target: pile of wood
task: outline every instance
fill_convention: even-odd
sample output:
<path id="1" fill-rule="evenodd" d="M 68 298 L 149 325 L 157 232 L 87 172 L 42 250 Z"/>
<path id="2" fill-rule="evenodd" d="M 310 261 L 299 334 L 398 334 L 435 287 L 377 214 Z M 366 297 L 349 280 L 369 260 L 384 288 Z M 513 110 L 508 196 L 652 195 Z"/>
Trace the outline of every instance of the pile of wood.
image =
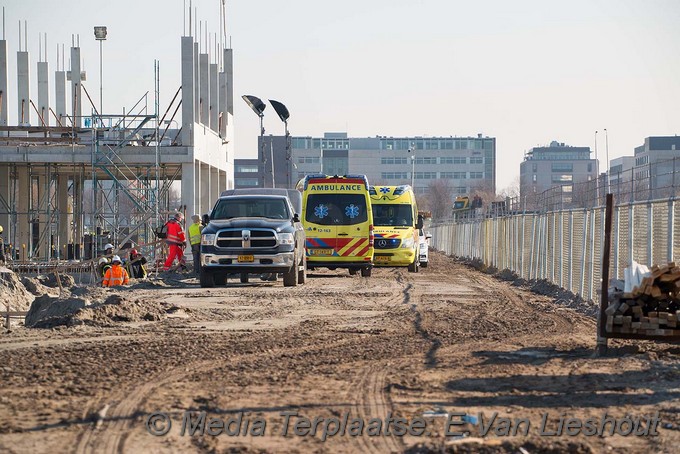
<path id="1" fill-rule="evenodd" d="M 606 323 L 606 331 L 612 333 L 632 333 L 657 336 L 680 336 L 680 268 L 672 262 L 660 267 L 656 265 L 651 268 L 649 275 L 643 278 L 639 286 L 634 287 L 631 292 L 624 292 L 622 282 L 613 282 L 609 292 L 609 305 L 605 312 L 607 316 Z"/>

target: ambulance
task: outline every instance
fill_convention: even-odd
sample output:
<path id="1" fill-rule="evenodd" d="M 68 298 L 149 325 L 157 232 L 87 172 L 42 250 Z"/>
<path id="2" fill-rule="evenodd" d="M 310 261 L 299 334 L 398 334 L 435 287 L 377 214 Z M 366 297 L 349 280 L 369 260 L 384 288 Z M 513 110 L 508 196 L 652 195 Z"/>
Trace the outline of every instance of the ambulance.
<path id="1" fill-rule="evenodd" d="M 374 264 L 378 266 L 406 266 L 410 272 L 418 272 L 420 267 L 419 252 L 419 231 L 423 226 L 423 218 L 418 212 L 415 195 L 410 185 L 401 185 L 399 186 L 372 186 L 369 190 L 373 215 L 375 241 Z"/>
<path id="2" fill-rule="evenodd" d="M 306 236 L 307 269 L 326 268 L 333 270 L 337 268 L 346 268 L 352 276 L 360 272 L 362 277 L 369 277 L 373 266 L 372 259 L 374 250 L 373 223 L 369 194 L 369 184 L 365 175 L 330 176 L 319 174 L 306 176 L 298 182 L 297 187 L 302 193 L 302 221 Z"/>

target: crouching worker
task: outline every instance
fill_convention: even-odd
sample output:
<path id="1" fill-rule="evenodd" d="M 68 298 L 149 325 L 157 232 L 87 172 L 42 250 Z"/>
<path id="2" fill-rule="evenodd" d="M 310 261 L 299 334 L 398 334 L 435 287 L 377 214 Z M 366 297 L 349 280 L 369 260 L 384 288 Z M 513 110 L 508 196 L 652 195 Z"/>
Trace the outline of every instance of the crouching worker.
<path id="1" fill-rule="evenodd" d="M 119 256 L 115 255 L 112 259 L 112 266 L 106 271 L 103 282 L 103 287 L 111 287 L 125 285 L 129 284 L 129 276 L 126 270 L 122 266 L 122 262 Z"/>
<path id="2" fill-rule="evenodd" d="M 130 278 L 137 279 L 143 279 L 147 277 L 147 271 L 144 265 L 147 263 L 147 259 L 140 254 L 138 252 L 136 249 L 131 249 L 129 256 L 129 260 L 125 267 L 128 273 Z"/>

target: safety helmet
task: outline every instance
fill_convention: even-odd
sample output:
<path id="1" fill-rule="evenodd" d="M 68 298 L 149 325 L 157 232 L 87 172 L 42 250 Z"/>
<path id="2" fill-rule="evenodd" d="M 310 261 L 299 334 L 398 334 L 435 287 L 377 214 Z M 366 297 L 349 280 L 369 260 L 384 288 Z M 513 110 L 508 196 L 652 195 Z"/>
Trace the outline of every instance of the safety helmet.
<path id="1" fill-rule="evenodd" d="M 109 249 L 113 249 L 115 247 L 111 244 L 109 243 L 105 245 L 104 248 L 105 250 Z"/>
<path id="2" fill-rule="evenodd" d="M 103 257 L 99 259 L 98 263 L 99 265 L 106 264 L 108 263 L 108 259 L 104 257 Z"/>
<path id="3" fill-rule="evenodd" d="M 0 224 L 0 234 L 2 234 L 4 230 L 2 226 Z"/>
<path id="4" fill-rule="evenodd" d="M 139 255 L 138 251 L 136 249 L 132 249 L 130 252 L 130 255 L 133 256 Z"/>
<path id="5" fill-rule="evenodd" d="M 112 258 L 112 263 L 117 263 L 115 262 L 121 263 L 123 263 L 122 262 L 121 258 L 117 255 L 114 255 Z"/>

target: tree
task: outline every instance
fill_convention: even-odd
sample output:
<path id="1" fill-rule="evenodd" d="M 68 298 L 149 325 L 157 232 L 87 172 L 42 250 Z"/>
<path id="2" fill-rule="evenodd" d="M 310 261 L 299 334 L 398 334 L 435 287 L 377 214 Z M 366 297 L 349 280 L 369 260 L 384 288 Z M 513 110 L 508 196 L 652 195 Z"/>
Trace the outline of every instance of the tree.
<path id="1" fill-rule="evenodd" d="M 433 181 L 428 185 L 427 202 L 428 207 L 433 219 L 443 219 L 451 216 L 451 214 L 453 193 L 448 180 L 438 179 Z"/>

